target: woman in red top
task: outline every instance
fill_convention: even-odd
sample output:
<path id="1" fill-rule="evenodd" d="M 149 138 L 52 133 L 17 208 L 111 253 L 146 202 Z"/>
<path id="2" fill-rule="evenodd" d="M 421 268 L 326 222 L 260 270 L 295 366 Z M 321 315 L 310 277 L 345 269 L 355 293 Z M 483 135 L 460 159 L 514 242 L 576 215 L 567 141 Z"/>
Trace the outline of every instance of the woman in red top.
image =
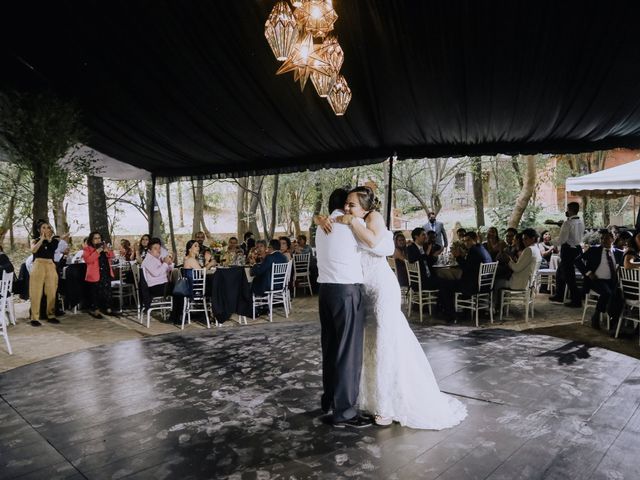
<path id="1" fill-rule="evenodd" d="M 101 311 L 108 315 L 112 315 L 111 307 L 111 282 L 113 278 L 112 261 L 114 254 L 110 244 L 106 244 L 102 241 L 100 232 L 95 231 L 90 234 L 88 244 L 84 248 L 83 258 L 87 266 L 87 270 L 85 280 L 89 287 L 91 303 L 91 309 L 90 314 L 95 318 L 102 318 Z"/>

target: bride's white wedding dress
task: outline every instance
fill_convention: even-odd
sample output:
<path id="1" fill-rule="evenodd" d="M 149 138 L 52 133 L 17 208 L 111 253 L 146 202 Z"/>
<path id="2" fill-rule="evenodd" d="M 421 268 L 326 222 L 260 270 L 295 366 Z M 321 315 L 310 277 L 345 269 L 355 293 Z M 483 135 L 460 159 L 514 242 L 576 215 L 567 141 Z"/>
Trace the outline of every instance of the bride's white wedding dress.
<path id="1" fill-rule="evenodd" d="M 386 256 L 393 248 L 393 234 L 387 230 L 384 237 L 374 249 L 368 248 L 360 242 L 366 295 L 366 319 L 363 366 L 358 404 L 363 410 L 386 417 L 390 417 L 404 426 L 420 429 L 445 429 L 459 424 L 468 414 L 465 405 L 456 399 L 441 392 L 426 356 L 401 309 L 401 294 L 397 278 L 389 266 Z"/>

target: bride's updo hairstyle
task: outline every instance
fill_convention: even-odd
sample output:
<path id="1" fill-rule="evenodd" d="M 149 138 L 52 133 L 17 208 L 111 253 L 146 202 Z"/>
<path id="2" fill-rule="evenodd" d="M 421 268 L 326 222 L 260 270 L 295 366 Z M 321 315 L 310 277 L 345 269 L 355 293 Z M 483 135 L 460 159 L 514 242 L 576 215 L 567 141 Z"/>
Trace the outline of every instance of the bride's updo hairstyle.
<path id="1" fill-rule="evenodd" d="M 380 206 L 379 202 L 371 188 L 366 186 L 360 186 L 353 189 L 348 193 L 356 193 L 358 197 L 359 202 L 362 208 L 366 211 L 371 211 L 373 210 L 378 211 Z"/>

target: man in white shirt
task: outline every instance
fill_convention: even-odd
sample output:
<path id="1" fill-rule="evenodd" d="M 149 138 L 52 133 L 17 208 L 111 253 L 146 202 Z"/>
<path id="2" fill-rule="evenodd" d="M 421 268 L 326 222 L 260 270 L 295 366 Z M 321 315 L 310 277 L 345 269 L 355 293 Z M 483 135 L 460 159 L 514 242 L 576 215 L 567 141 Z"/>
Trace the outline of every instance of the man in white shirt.
<path id="1" fill-rule="evenodd" d="M 584 232 L 584 224 L 582 220 L 578 215 L 580 205 L 576 202 L 570 202 L 567 206 L 567 211 L 565 212 L 567 219 L 562 225 L 559 236 L 560 254 L 560 262 L 556 278 L 556 296 L 550 297 L 550 301 L 563 302 L 564 298 L 565 285 L 569 288 L 571 295 L 571 301 L 567 306 L 578 308 L 582 306 L 581 295 L 576 284 L 574 263 L 576 258 L 581 254 L 581 243 Z"/>
<path id="2" fill-rule="evenodd" d="M 333 425 L 337 427 L 349 426 L 359 428 L 371 425 L 371 421 L 357 414 L 356 405 L 358 397 L 363 357 L 364 313 L 362 291 L 363 275 L 357 243 L 349 226 L 333 222 L 330 234 L 325 233 L 322 229 L 317 229 L 316 248 L 319 276 L 319 308 L 323 363 L 323 394 L 321 400 L 322 410 L 326 413 L 333 409 Z M 329 198 L 329 210 L 333 218 L 343 214 L 348 192 L 344 189 L 336 189 Z"/>

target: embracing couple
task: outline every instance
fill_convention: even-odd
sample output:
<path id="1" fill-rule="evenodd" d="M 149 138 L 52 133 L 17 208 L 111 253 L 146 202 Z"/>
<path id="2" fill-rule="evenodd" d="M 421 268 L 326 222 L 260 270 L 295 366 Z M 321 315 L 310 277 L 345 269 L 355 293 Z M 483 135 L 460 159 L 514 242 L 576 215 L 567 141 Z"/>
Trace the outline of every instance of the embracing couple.
<path id="1" fill-rule="evenodd" d="M 386 259 L 394 251 L 393 234 L 386 228 L 381 214 L 376 211 L 376 201 L 373 191 L 367 187 L 357 187 L 350 191 L 339 189 L 332 193 L 329 200 L 329 217 L 315 219 L 321 228 L 317 232 L 316 243 L 319 277 L 319 307 L 323 363 L 323 393 L 320 406 L 325 413 L 332 411 L 332 424 L 337 427 L 365 427 L 374 422 L 379 425 L 388 425 L 395 421 L 412 428 L 439 430 L 457 425 L 466 417 L 466 407 L 459 401 L 441 392 L 425 354 L 401 310 L 401 297 L 399 284 Z M 363 416 L 358 412 L 366 412 L 373 417 Z"/>

